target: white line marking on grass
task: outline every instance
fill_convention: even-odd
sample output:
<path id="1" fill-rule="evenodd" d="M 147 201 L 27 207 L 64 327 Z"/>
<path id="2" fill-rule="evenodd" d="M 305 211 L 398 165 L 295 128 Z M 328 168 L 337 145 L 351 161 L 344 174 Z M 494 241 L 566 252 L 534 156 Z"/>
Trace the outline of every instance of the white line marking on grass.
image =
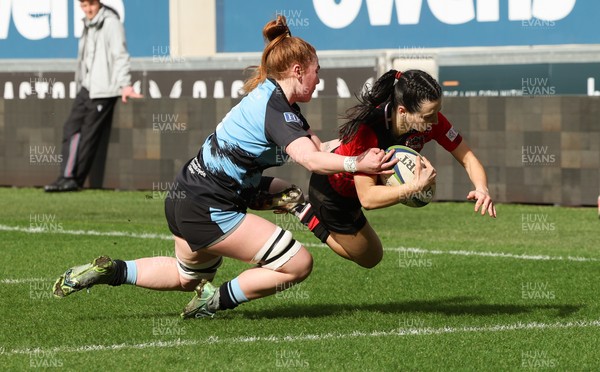
<path id="1" fill-rule="evenodd" d="M 402 247 L 384 248 L 385 251 L 408 252 L 438 255 L 447 255 L 470 256 L 519 259 L 524 260 L 551 261 L 593 262 L 600 262 L 598 258 L 570 256 L 565 257 L 561 256 L 538 255 L 516 254 L 500 252 L 488 252 L 457 250 L 434 250 L 418 248 Z M 72 235 L 102 236 L 135 238 L 146 239 L 154 239 L 171 240 L 174 238 L 169 235 L 149 233 L 141 233 L 143 234 L 115 231 L 108 231 L 104 232 L 91 230 L 60 230 L 50 231 L 43 229 L 29 228 L 10 226 L 0 224 L 0 231 L 13 231 L 27 233 L 56 233 Z M 53 279 L 33 278 L 8 278 L 4 279 L 0 279 L 0 284 L 21 284 L 39 281 L 50 281 Z M 324 244 L 320 243 L 305 243 L 305 247 L 316 247 L 323 248 L 328 247 Z"/>
<path id="2" fill-rule="evenodd" d="M 520 259 L 525 260 L 552 261 L 596 262 L 600 262 L 600 258 L 569 256 L 565 257 L 561 256 L 516 254 L 500 252 L 488 252 L 457 250 L 436 250 L 406 247 L 392 247 L 383 249 L 386 251 L 400 251 L 439 255 L 449 255 L 472 256 Z M 27 233 L 38 233 L 78 235 L 122 237 L 149 239 L 173 240 L 172 235 L 149 233 L 134 233 L 118 231 L 73 230 L 50 230 L 38 228 L 10 226 L 0 224 L 0 231 L 13 231 Z M 328 247 L 323 243 L 305 243 L 305 247 Z"/>
<path id="3" fill-rule="evenodd" d="M 407 247 L 392 247 L 388 248 L 384 248 L 384 251 L 407 252 L 440 255 L 476 256 L 481 257 L 508 258 L 526 260 L 549 261 L 563 261 L 586 262 L 600 262 L 599 258 L 570 256 L 565 257 L 561 256 L 537 255 L 517 254 L 498 252 L 467 251 L 465 250 L 437 250 Z M 307 247 L 328 247 L 324 244 L 314 243 L 303 244 Z"/>
<path id="4" fill-rule="evenodd" d="M 17 355 L 41 353 L 81 353 L 99 351 L 129 350 L 157 348 L 171 348 L 181 346 L 193 346 L 209 344 L 237 344 L 263 342 L 286 343 L 309 341 L 321 341 L 331 339 L 369 338 L 439 335 L 461 333 L 487 333 L 529 330 L 563 329 L 600 327 L 600 320 L 593 321 L 579 321 L 564 323 L 555 323 L 551 324 L 534 322 L 530 323 L 519 323 L 504 325 L 499 325 L 475 327 L 455 327 L 399 329 L 367 332 L 355 331 L 348 333 L 337 333 L 288 335 L 284 336 L 273 335 L 269 336 L 254 336 L 227 338 L 212 336 L 202 340 L 195 339 L 191 340 L 154 341 L 145 343 L 129 344 L 125 343 L 109 345 L 86 345 L 75 347 L 63 346 L 51 348 L 32 348 L 16 349 L 0 352 L 0 355 Z"/>
<path id="5" fill-rule="evenodd" d="M 36 282 L 50 282 L 54 279 L 36 278 L 27 278 L 13 279 L 7 278 L 9 279 L 4 279 L 0 280 L 1 285 L 2 284 L 20 284 Z"/>
<path id="6" fill-rule="evenodd" d="M 446 251 L 442 250 L 432 250 L 417 248 L 397 247 L 399 248 L 385 248 L 384 250 L 392 251 L 409 252 L 430 254 L 439 255 L 453 255 L 468 256 L 491 257 L 507 258 L 527 260 L 550 261 L 564 261 L 587 262 L 600 262 L 600 259 L 595 258 L 567 256 L 567 257 L 560 256 L 538 255 L 516 254 L 500 252 L 484 252 L 476 251 L 454 250 L 450 250 Z"/>
<path id="7" fill-rule="evenodd" d="M 152 239 L 173 240 L 173 236 L 171 235 L 148 233 L 143 233 L 141 234 L 128 232 L 114 231 L 77 230 L 62 230 L 64 229 L 51 230 L 40 228 L 23 227 L 2 225 L 0 223 L 0 231 L 12 231 L 28 233 L 35 233 L 62 234 L 73 235 L 96 236 L 126 237 L 148 239 Z"/>

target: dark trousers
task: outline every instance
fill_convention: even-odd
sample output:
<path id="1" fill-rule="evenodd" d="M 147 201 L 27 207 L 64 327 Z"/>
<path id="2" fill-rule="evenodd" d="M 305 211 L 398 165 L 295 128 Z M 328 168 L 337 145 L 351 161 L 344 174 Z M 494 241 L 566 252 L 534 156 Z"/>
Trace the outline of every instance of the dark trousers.
<path id="1" fill-rule="evenodd" d="M 82 187 L 90 170 L 102 137 L 111 131 L 114 108 L 118 97 L 114 97 L 95 99 L 90 99 L 88 89 L 82 88 L 76 96 L 71 112 L 64 125 L 63 135 L 62 150 L 61 177 L 73 179 Z"/>

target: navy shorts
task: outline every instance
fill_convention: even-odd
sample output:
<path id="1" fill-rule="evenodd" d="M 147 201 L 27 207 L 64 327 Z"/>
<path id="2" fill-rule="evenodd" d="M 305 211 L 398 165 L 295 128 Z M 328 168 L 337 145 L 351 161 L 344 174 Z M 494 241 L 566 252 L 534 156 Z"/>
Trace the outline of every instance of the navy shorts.
<path id="1" fill-rule="evenodd" d="M 238 211 L 224 211 L 204 205 L 198 201 L 191 198 L 173 198 L 167 197 L 165 200 L 165 213 L 169 229 L 173 234 L 187 241 L 193 251 L 197 251 L 203 248 L 209 247 L 225 239 L 243 220 L 246 214 Z"/>

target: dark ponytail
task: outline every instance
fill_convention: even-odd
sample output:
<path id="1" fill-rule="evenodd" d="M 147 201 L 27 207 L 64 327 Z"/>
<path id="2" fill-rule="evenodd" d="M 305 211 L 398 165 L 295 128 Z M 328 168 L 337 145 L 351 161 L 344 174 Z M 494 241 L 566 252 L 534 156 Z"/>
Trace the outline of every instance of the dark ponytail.
<path id="1" fill-rule="evenodd" d="M 343 144 L 351 141 L 357 132 L 360 124 L 367 122 L 369 118 L 377 107 L 390 100 L 393 91 L 396 72 L 396 70 L 390 70 L 379 78 L 372 87 L 364 90 L 361 95 L 357 97 L 359 103 L 347 110 L 344 117 L 347 121 L 340 126 L 339 131 L 339 137 Z"/>
<path id="2" fill-rule="evenodd" d="M 376 108 L 386 103 L 391 103 L 394 109 L 399 106 L 404 106 L 409 113 L 413 113 L 419 111 L 423 102 L 428 101 L 435 101 L 441 98 L 442 90 L 440 86 L 435 79 L 425 72 L 420 70 L 409 70 L 401 73 L 396 70 L 390 70 L 381 76 L 370 89 L 367 89 L 358 97 L 359 103 L 349 109 L 342 118 L 348 120 L 339 127 L 339 137 L 342 143 L 348 143 L 353 139 L 357 132 L 360 124 L 365 124 L 370 125 L 370 118 Z"/>

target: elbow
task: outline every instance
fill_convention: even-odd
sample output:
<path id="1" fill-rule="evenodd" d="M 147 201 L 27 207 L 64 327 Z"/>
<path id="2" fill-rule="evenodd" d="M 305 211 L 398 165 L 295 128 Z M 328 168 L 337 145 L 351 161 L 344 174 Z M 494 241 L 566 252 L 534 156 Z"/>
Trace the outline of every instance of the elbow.
<path id="1" fill-rule="evenodd" d="M 359 196 L 359 199 L 363 208 L 366 210 L 371 210 L 376 209 L 379 207 L 371 200 L 368 199 L 370 198 L 360 198 Z"/>
<path id="2" fill-rule="evenodd" d="M 359 195 L 359 199 L 362 207 L 366 210 L 372 210 L 384 208 L 394 204 L 396 203 L 389 203 L 383 200 L 366 196 L 362 197 L 362 199 Z"/>
<path id="3" fill-rule="evenodd" d="M 310 163 L 303 163 L 302 166 L 307 170 L 312 173 L 315 173 L 320 174 L 319 170 L 314 164 Z"/>

